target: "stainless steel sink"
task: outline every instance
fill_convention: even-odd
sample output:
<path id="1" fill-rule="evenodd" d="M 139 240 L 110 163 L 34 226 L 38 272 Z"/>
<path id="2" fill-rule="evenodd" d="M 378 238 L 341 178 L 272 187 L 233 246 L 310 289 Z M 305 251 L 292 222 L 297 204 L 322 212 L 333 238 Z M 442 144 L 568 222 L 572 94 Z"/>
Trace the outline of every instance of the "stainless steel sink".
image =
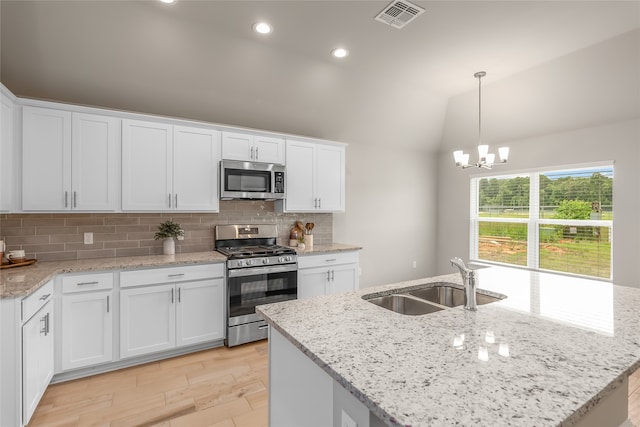
<path id="1" fill-rule="evenodd" d="M 397 313 L 408 315 L 421 315 L 436 312 L 444 309 L 442 308 L 411 296 L 399 294 L 393 294 L 391 295 L 383 296 L 370 299 L 367 300 L 374 304 Z"/>
<path id="2" fill-rule="evenodd" d="M 408 294 L 424 300 L 436 303 L 448 307 L 456 307 L 464 304 L 464 290 L 459 288 L 454 287 L 444 282 L 437 282 L 439 283 L 429 285 L 430 287 L 415 290 L 408 292 Z M 476 296 L 477 304 L 480 305 L 491 303 L 502 299 L 488 295 L 478 292 L 476 292 Z"/>

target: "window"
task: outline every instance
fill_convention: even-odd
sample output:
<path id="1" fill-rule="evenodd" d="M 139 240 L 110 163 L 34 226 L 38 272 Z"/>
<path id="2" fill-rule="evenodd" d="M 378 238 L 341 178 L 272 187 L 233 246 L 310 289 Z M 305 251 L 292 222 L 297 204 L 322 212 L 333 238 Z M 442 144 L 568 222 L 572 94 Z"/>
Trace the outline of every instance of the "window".
<path id="1" fill-rule="evenodd" d="M 473 178 L 471 182 L 471 259 L 521 266 L 539 270 L 545 270 L 607 279 L 611 279 L 611 250 L 613 219 L 613 164 L 590 167 Z"/>

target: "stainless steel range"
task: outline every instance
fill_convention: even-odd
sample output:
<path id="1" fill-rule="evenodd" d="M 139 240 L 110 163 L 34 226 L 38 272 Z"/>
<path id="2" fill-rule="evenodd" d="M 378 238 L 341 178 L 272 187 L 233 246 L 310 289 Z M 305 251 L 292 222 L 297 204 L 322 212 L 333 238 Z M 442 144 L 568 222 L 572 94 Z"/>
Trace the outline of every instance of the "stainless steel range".
<path id="1" fill-rule="evenodd" d="M 294 249 L 276 244 L 277 230 L 276 225 L 233 225 L 215 226 L 215 247 L 217 251 L 227 256 L 227 311 L 228 315 L 226 343 L 228 347 L 267 338 L 267 325 L 255 312 L 255 306 L 263 304 L 284 301 L 297 298 L 297 256 Z"/>

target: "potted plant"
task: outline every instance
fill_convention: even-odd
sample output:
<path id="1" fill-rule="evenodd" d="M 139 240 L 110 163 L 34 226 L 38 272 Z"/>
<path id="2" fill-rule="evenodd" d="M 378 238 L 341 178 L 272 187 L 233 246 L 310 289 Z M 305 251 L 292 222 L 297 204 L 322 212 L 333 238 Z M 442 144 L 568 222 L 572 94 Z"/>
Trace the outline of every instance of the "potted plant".
<path id="1" fill-rule="evenodd" d="M 165 222 L 160 224 L 158 227 L 158 231 L 155 233 L 154 238 L 156 240 L 164 239 L 163 242 L 163 253 L 166 255 L 175 254 L 175 239 L 182 240 L 184 237 L 184 231 L 181 227 L 181 225 L 172 221 L 172 219 L 170 219 Z"/>

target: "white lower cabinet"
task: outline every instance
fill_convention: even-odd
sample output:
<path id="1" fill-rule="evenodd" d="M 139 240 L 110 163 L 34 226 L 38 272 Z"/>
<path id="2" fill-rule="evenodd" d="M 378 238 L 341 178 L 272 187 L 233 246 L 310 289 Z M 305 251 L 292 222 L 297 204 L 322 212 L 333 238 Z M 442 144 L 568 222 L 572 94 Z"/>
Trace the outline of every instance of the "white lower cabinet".
<path id="1" fill-rule="evenodd" d="M 66 276 L 61 279 L 62 285 L 62 298 L 60 318 L 60 369 L 64 371 L 96 365 L 113 361 L 113 314 L 114 310 L 113 297 L 113 273 L 100 273 L 82 275 Z"/>
<path id="2" fill-rule="evenodd" d="M 64 371 L 113 361 L 113 326 L 112 291 L 103 291 L 101 292 L 92 292 L 75 295 L 64 296 L 62 302 L 61 367 Z"/>
<path id="3" fill-rule="evenodd" d="M 34 294 L 23 301 L 23 310 L 27 309 L 25 317 L 26 320 L 22 326 L 22 412 L 23 426 L 28 423 L 53 376 L 54 368 L 53 304 L 50 300 L 53 292 L 53 285 L 50 281 L 44 288 L 48 290 L 43 294 Z M 28 311 L 30 307 L 34 307 L 39 303 L 43 303 L 32 316 Z"/>
<path id="4" fill-rule="evenodd" d="M 224 338 L 224 268 L 222 264 L 218 268 L 219 277 L 185 282 L 161 284 L 121 289 L 120 294 L 120 357 L 125 358 L 143 355 Z M 178 269 L 165 269 L 168 280 L 189 277 Z M 149 270 L 149 275 L 157 280 L 159 270 Z M 134 284 L 125 276 L 120 282 L 130 285 Z M 139 271 L 133 273 L 140 281 L 145 282 Z"/>
<path id="5" fill-rule="evenodd" d="M 175 348 L 175 290 L 174 285 L 161 285 L 133 289 L 121 290 L 120 295 L 120 354 L 121 358 L 136 356 Z"/>
<path id="6" fill-rule="evenodd" d="M 344 252 L 319 255 L 300 256 L 298 259 L 298 299 L 303 299 L 321 295 L 325 295 L 356 290 L 359 286 L 359 252 Z"/>

